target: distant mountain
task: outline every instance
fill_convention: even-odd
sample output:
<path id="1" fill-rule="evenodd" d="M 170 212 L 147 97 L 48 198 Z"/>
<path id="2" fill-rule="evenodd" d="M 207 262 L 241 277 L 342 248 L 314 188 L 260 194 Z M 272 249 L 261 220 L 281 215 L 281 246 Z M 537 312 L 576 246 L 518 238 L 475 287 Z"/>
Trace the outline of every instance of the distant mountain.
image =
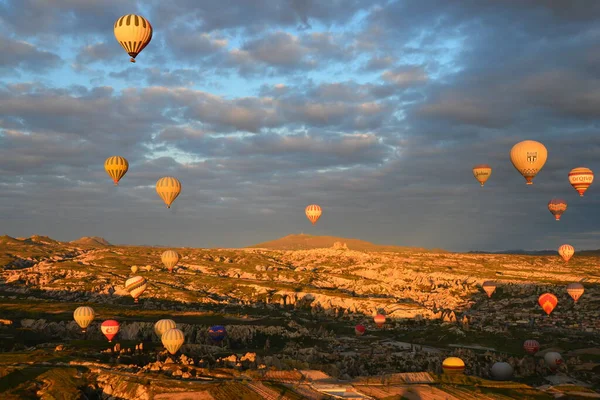
<path id="1" fill-rule="evenodd" d="M 407 247 L 387 245 L 379 245 L 358 239 L 334 237 L 330 236 L 317 236 L 302 234 L 293 234 L 275 240 L 257 244 L 246 248 L 263 248 L 275 250 L 303 250 L 323 248 L 331 248 L 335 246 L 337 248 L 342 248 L 346 247 L 351 250 L 377 252 L 403 252 L 407 251 L 430 252 L 448 252 L 440 249 L 432 249 L 430 250 L 422 248 Z"/>
<path id="2" fill-rule="evenodd" d="M 23 240 L 23 242 L 30 244 L 46 244 L 59 245 L 62 243 L 47 236 L 37 235 L 32 235 L 32 236 Z"/>
<path id="3" fill-rule="evenodd" d="M 559 255 L 557 250 L 529 250 L 519 249 L 517 250 L 488 251 L 469 251 L 468 254 L 496 254 L 519 255 L 545 256 Z M 576 255 L 587 255 L 591 256 L 600 255 L 600 249 L 596 250 L 582 250 L 578 251 L 576 248 Z"/>
<path id="4" fill-rule="evenodd" d="M 82 237 L 82 238 L 69 242 L 72 244 L 88 246 L 97 247 L 103 247 L 112 246 L 112 244 L 108 242 L 108 241 L 101 237 Z"/>
<path id="5" fill-rule="evenodd" d="M 7 235 L 2 235 L 4 236 L 0 236 L 0 244 L 11 244 L 15 245 L 23 243 L 21 242 L 23 241 L 19 240 Z"/>

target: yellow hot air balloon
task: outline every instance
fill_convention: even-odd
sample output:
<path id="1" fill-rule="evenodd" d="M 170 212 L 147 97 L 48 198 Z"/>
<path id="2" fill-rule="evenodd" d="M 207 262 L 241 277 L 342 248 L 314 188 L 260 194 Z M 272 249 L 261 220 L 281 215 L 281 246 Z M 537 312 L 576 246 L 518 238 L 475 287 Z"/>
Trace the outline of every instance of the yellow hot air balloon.
<path id="1" fill-rule="evenodd" d="M 491 281 L 485 281 L 482 285 L 482 287 L 488 296 L 489 299 L 495 291 L 497 286 L 496 283 L 495 283 Z"/>
<path id="2" fill-rule="evenodd" d="M 567 291 L 570 296 L 571 296 L 575 303 L 577 303 L 580 297 L 583 295 L 584 291 L 584 287 L 581 283 L 577 282 L 573 283 L 570 283 L 567 287 Z"/>
<path id="3" fill-rule="evenodd" d="M 125 158 L 118 156 L 113 156 L 106 159 L 104 166 L 105 170 L 109 176 L 113 179 L 115 187 L 117 185 L 121 178 L 125 175 L 128 170 L 129 165 L 127 160 Z"/>
<path id="4" fill-rule="evenodd" d="M 463 360 L 457 357 L 449 357 L 443 360 L 442 367 L 444 374 L 459 374 L 464 373 L 465 368 L 465 364 Z"/>
<path id="5" fill-rule="evenodd" d="M 511 161 L 513 165 L 524 177 L 529 185 L 533 184 L 532 180 L 540 171 L 546 162 L 547 158 L 547 149 L 543 144 L 536 141 L 529 140 L 525 140 L 514 145 L 511 150 L 510 155 Z"/>
<path id="6" fill-rule="evenodd" d="M 491 175 L 492 169 L 489 165 L 485 164 L 481 164 L 474 166 L 472 170 L 474 176 L 481 185 L 481 187 L 483 187 L 485 182 L 488 180 Z"/>
<path id="7" fill-rule="evenodd" d="M 176 324 L 173 320 L 169 319 L 162 319 L 158 321 L 157 321 L 154 326 L 154 330 L 156 334 L 160 339 L 164 333 L 169 330 L 172 329 L 176 328 Z"/>
<path id="8" fill-rule="evenodd" d="M 125 282 L 125 288 L 130 294 L 134 298 L 134 302 L 138 304 L 138 299 L 141 295 L 147 288 L 147 283 L 146 279 L 140 276 L 136 276 L 129 279 Z"/>
<path id="9" fill-rule="evenodd" d="M 180 258 L 179 254 L 176 252 L 172 250 L 168 250 L 162 253 L 161 259 L 163 263 L 167 268 L 171 273 L 173 269 L 177 264 Z"/>
<path id="10" fill-rule="evenodd" d="M 174 328 L 168 330 L 162 334 L 161 339 L 162 343 L 169 352 L 169 353 L 173 354 L 177 353 L 177 352 L 184 342 L 185 338 L 183 332 L 178 329 Z"/>
<path id="11" fill-rule="evenodd" d="M 137 268 L 139 267 L 135 265 L 131 267 L 131 271 L 133 274 L 137 273 L 139 268 Z"/>
<path id="12" fill-rule="evenodd" d="M 152 38 L 153 30 L 149 21 L 142 17 L 134 14 L 121 16 L 114 24 L 114 34 L 116 39 L 131 57 L 130 61 L 135 64 L 135 58 L 150 42 Z"/>
<path id="13" fill-rule="evenodd" d="M 175 199 L 177 198 L 181 191 L 181 184 L 179 180 L 173 177 L 163 177 L 157 181 L 156 186 L 156 190 L 158 194 L 163 200 L 169 209 Z"/>
<path id="14" fill-rule="evenodd" d="M 306 206 L 305 213 L 307 217 L 312 223 L 314 225 L 320 217 L 322 213 L 322 210 L 320 206 L 315 204 L 311 204 L 311 205 Z"/>
<path id="15" fill-rule="evenodd" d="M 574 254 L 575 251 L 573 246 L 566 244 L 564 244 L 559 247 L 558 252 L 565 262 L 568 262 Z"/>
<path id="16" fill-rule="evenodd" d="M 85 333 L 86 329 L 95 318 L 95 314 L 94 310 L 90 307 L 86 306 L 81 306 L 75 310 L 73 315 L 74 319 L 78 325 L 82 328 L 82 332 Z"/>
<path id="17" fill-rule="evenodd" d="M 592 183 L 594 179 L 594 175 L 591 169 L 583 167 L 579 167 L 571 170 L 569 174 L 569 181 L 575 190 L 579 193 L 580 197 L 583 197 L 584 193 L 589 187 Z"/>

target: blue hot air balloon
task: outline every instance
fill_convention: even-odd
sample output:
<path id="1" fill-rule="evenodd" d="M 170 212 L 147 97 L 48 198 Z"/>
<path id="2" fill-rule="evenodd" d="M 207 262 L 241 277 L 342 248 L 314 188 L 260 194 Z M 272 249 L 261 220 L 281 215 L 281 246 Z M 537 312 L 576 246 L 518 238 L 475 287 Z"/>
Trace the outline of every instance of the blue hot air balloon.
<path id="1" fill-rule="evenodd" d="M 217 326 L 213 326 L 209 328 L 208 333 L 211 339 L 216 342 L 220 342 L 224 339 L 226 335 L 226 331 L 224 326 L 218 325 Z"/>

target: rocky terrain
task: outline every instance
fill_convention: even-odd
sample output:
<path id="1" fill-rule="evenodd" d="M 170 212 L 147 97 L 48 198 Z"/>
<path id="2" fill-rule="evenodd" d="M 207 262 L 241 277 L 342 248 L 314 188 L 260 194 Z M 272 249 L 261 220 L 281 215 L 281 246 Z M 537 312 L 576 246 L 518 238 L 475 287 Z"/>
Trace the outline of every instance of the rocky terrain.
<path id="1" fill-rule="evenodd" d="M 102 238 L 86 238 L 64 243 L 40 235 L 26 238 L 0 237 L 0 312 L 0 390 L 9 398 L 57 398 L 54 392 L 70 398 L 160 399 L 209 398 L 340 398 L 339 389 L 358 398 L 552 398 L 558 394 L 578 398 L 600 397 L 600 292 L 597 255 L 576 256 L 566 265 L 558 255 L 460 254 L 434 250 L 379 246 L 352 239 L 295 235 L 245 249 L 175 249 L 182 257 L 172 274 L 161 263 L 162 248 L 112 245 Z M 185 343 L 176 355 L 169 355 L 153 332 L 154 323 L 161 318 L 172 318 L 185 335 Z M 124 286 L 134 265 L 149 284 L 136 305 Z M 73 310 L 82 305 L 93 307 L 97 316 L 84 335 L 73 319 Z M 495 361 L 507 361 L 516 369 L 512 382 L 491 381 L 490 368 Z M 466 361 L 465 375 L 450 377 L 442 372 L 441 361 L 452 354 Z M 536 302 L 539 294 L 550 291 L 560 300 L 552 314 L 547 317 Z M 542 362 L 547 351 L 560 351 L 566 362 L 556 373 L 549 371 Z M 111 345 L 100 331 L 100 324 L 107 319 L 117 319 L 122 327 Z M 566 284 L 583 281 L 586 291 L 577 304 L 567 295 Z M 214 343 L 207 334 L 209 326 L 225 325 L 228 337 L 221 343 Z M 530 357 L 522 349 L 524 339 L 536 339 L 541 343 L 540 353 Z M 480 285 L 488 279 L 499 284 L 489 300 Z M 376 328 L 372 317 L 380 312 L 388 318 L 383 328 Z M 363 324 L 367 329 L 365 336 L 355 336 L 354 325 Z"/>

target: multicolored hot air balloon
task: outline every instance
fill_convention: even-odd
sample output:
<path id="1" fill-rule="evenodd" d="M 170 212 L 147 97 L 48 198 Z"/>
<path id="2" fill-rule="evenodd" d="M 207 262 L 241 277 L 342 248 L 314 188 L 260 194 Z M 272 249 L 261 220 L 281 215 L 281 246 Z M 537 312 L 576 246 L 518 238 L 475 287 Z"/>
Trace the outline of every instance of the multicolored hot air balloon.
<path id="1" fill-rule="evenodd" d="M 443 372 L 447 374 L 457 374 L 464 373 L 465 365 L 464 361 L 457 357 L 449 357 L 443 360 L 442 366 Z"/>
<path id="2" fill-rule="evenodd" d="M 571 170 L 568 175 L 570 184 L 572 185 L 575 190 L 579 193 L 580 197 L 583 197 L 585 192 L 589 187 L 592 183 L 594 179 L 594 175 L 591 169 L 583 167 L 579 167 Z"/>
<path id="3" fill-rule="evenodd" d="M 356 336 L 363 336 L 366 331 L 366 327 L 360 324 L 355 326 L 355 332 Z"/>
<path id="4" fill-rule="evenodd" d="M 163 177 L 157 181 L 156 185 L 156 189 L 157 193 L 162 199 L 167 206 L 168 209 L 171 205 L 181 192 L 181 185 L 180 181 L 176 178 L 172 177 Z"/>
<path id="5" fill-rule="evenodd" d="M 221 342 L 226 336 L 226 331 L 224 326 L 218 325 L 217 326 L 213 326 L 209 328 L 208 333 L 209 337 L 214 341 L 217 342 Z"/>
<path id="6" fill-rule="evenodd" d="M 176 354 L 184 342 L 185 338 L 183 332 L 178 329 L 174 328 L 168 330 L 161 335 L 161 340 L 166 349 L 172 354 Z"/>
<path id="7" fill-rule="evenodd" d="M 536 141 L 529 140 L 525 140 L 514 145 L 511 150 L 510 155 L 511 161 L 513 165 L 523 176 L 526 180 L 527 185 L 533 185 L 532 179 L 540 172 L 546 162 L 548 153 L 546 148 L 543 144 Z"/>
<path id="8" fill-rule="evenodd" d="M 571 259 L 575 252 L 574 247 L 568 244 L 564 244 L 559 247 L 558 252 L 559 254 L 566 263 Z"/>
<path id="9" fill-rule="evenodd" d="M 561 199 L 551 199 L 548 204 L 548 210 L 554 215 L 555 219 L 555 220 L 559 221 L 562 214 L 566 211 L 567 207 L 567 202 Z"/>
<path id="10" fill-rule="evenodd" d="M 495 291 L 497 286 L 495 282 L 491 281 L 485 281 L 482 285 L 483 290 L 485 291 L 489 299 L 492 295 Z"/>
<path id="11" fill-rule="evenodd" d="M 95 314 L 94 310 L 90 307 L 86 306 L 81 306 L 76 309 L 73 314 L 74 319 L 78 325 L 82 328 L 82 333 L 86 333 L 86 329 L 95 318 Z"/>
<path id="12" fill-rule="evenodd" d="M 583 295 L 584 291 L 584 287 L 581 283 L 577 282 L 573 283 L 571 283 L 567 285 L 567 291 L 568 293 L 574 301 L 576 303 L 578 302 L 579 298 Z"/>
<path id="13" fill-rule="evenodd" d="M 558 302 L 558 300 L 556 296 L 550 293 L 544 293 L 539 297 L 538 302 L 539 304 L 542 308 L 547 314 L 549 316 L 556 306 Z"/>
<path id="14" fill-rule="evenodd" d="M 525 351 L 529 354 L 534 354 L 538 352 L 540 348 L 540 345 L 538 341 L 529 339 L 531 340 L 525 340 L 523 347 Z"/>
<path id="15" fill-rule="evenodd" d="M 115 320 L 105 320 L 101 325 L 101 329 L 102 333 L 106 336 L 109 342 L 110 343 L 114 337 L 118 332 L 120 327 L 120 324 Z"/>
<path id="16" fill-rule="evenodd" d="M 497 362 L 492 365 L 490 372 L 493 378 L 497 380 L 502 380 L 500 381 L 509 380 L 512 376 L 514 371 L 512 366 L 505 362 Z"/>
<path id="17" fill-rule="evenodd" d="M 544 359 L 550 370 L 554 371 L 557 370 L 560 365 L 562 365 L 563 361 L 561 354 L 557 352 L 549 352 L 544 355 Z"/>
<path id="18" fill-rule="evenodd" d="M 170 272 L 172 272 L 174 267 L 176 266 L 180 258 L 180 255 L 176 252 L 172 250 L 168 250 L 164 252 L 163 251 L 161 258 L 162 261 L 165 266 L 168 270 Z"/>
<path id="19" fill-rule="evenodd" d="M 139 268 L 137 268 L 139 267 L 135 265 L 131 267 L 131 271 L 133 274 L 137 273 Z"/>
<path id="20" fill-rule="evenodd" d="M 136 276 L 129 279 L 125 282 L 125 290 L 127 290 L 134 299 L 134 303 L 138 303 L 138 299 L 143 293 L 147 287 L 147 282 L 145 278 L 140 276 Z"/>
<path id="21" fill-rule="evenodd" d="M 472 170 L 474 176 L 479 183 L 480 183 L 481 187 L 483 187 L 485 183 L 489 178 L 491 175 L 492 169 L 489 165 L 485 164 L 481 164 L 474 166 Z"/>
<path id="22" fill-rule="evenodd" d="M 377 326 L 377 327 L 381 328 L 385 324 L 386 318 L 385 316 L 381 314 L 377 314 L 374 318 L 374 321 Z"/>
<path id="23" fill-rule="evenodd" d="M 154 326 L 154 330 L 156 334 L 160 339 L 164 333 L 169 330 L 172 329 L 176 328 L 176 322 L 170 319 L 160 319 L 162 320 L 157 321 Z"/>
<path id="24" fill-rule="evenodd" d="M 121 16 L 114 24 L 114 34 L 116 39 L 130 56 L 131 57 L 130 61 L 135 64 L 135 58 L 150 42 L 152 38 L 153 30 L 149 21 L 142 17 L 134 14 Z"/>
<path id="25" fill-rule="evenodd" d="M 315 204 L 311 204 L 306 207 L 305 212 L 306 215 L 313 225 L 315 224 L 322 214 L 322 210 L 320 206 Z"/>
<path id="26" fill-rule="evenodd" d="M 109 176 L 113 179 L 114 185 L 117 186 L 121 178 L 125 175 L 128 170 L 129 165 L 127 160 L 120 156 L 113 156 L 106 159 L 104 166 L 105 170 Z"/>

